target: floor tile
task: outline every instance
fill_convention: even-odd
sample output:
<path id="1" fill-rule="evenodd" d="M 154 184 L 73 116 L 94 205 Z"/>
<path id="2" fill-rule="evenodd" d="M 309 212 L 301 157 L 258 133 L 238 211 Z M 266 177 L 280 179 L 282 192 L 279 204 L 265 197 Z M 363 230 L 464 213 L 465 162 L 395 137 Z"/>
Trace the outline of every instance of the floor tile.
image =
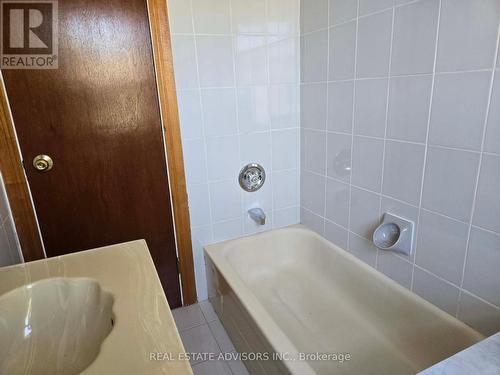
<path id="1" fill-rule="evenodd" d="M 206 361 L 201 363 L 200 363 L 193 366 L 193 371 L 194 375 L 232 375 L 231 371 L 228 365 L 223 361 Z"/>
<path id="2" fill-rule="evenodd" d="M 214 321 L 209 323 L 210 329 L 218 344 L 220 348 L 223 353 L 232 352 L 235 350 L 234 346 L 229 337 L 222 324 L 218 319 Z"/>
<path id="3" fill-rule="evenodd" d="M 220 353 L 219 345 L 217 343 L 207 323 L 184 331 L 180 333 L 186 352 L 191 353 Z M 191 360 L 191 364 L 195 364 L 201 361 L 199 358 L 194 358 Z"/>
<path id="4" fill-rule="evenodd" d="M 207 322 L 211 322 L 218 319 L 218 318 L 213 308 L 211 303 L 207 300 L 199 303 L 199 307 L 200 307 L 205 318 Z"/>
<path id="5" fill-rule="evenodd" d="M 175 322 L 179 331 L 183 331 L 202 324 L 206 323 L 204 316 L 198 304 L 192 305 L 176 309 L 172 311 Z"/>
<path id="6" fill-rule="evenodd" d="M 249 375 L 249 373 L 242 361 L 234 359 L 235 360 L 230 360 L 226 362 L 229 366 L 233 375 Z"/>

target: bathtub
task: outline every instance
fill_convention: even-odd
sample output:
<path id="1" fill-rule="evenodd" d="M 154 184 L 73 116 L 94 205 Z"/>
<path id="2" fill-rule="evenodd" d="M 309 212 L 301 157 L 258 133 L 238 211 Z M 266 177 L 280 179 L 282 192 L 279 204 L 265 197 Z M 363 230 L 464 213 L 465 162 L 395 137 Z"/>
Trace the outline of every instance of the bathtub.
<path id="1" fill-rule="evenodd" d="M 225 242 L 205 247 L 210 301 L 251 374 L 356 374 L 414 374 L 481 340 L 483 336 L 461 322 L 401 286 L 340 248 L 302 226 L 298 225 Z"/>

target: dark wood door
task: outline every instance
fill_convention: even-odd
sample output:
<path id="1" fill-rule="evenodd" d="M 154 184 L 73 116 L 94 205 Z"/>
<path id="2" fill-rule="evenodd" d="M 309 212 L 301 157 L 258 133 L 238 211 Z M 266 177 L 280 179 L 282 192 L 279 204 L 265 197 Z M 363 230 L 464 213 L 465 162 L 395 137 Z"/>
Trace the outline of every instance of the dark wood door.
<path id="1" fill-rule="evenodd" d="M 178 307 L 181 303 L 176 251 L 167 172 L 152 54 L 146 0 L 59 0 L 59 68 L 55 70 L 4 70 L 3 75 L 17 133 L 47 255 L 54 256 L 126 241 L 144 238 L 147 242 L 171 307 Z M 53 170 L 39 173 L 32 165 L 33 158 L 40 154 L 48 154 L 54 161 Z"/>

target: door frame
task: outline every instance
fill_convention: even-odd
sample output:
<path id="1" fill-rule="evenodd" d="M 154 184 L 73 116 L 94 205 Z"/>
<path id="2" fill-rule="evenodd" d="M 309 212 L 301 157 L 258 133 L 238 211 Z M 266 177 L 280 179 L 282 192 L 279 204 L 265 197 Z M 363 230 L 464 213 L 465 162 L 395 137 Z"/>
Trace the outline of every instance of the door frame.
<path id="1" fill-rule="evenodd" d="M 158 96 L 169 180 L 173 218 L 181 284 L 183 305 L 189 305 L 197 302 L 189 213 L 181 137 L 176 94 L 166 0 L 147 0 L 148 13 Z M 22 157 L 18 143 L 3 79 L 0 72 L 0 171 L 3 176 L 10 205 L 24 260 L 31 261 L 42 259 L 46 257 L 28 182 L 24 170 Z"/>

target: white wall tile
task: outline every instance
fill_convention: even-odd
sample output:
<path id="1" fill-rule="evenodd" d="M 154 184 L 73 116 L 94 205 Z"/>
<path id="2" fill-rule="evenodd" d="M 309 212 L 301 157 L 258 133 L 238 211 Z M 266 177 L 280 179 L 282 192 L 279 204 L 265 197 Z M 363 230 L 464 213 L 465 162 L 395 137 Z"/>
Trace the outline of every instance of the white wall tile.
<path id="1" fill-rule="evenodd" d="M 380 205 L 380 195 L 353 187 L 351 189 L 350 218 L 350 230 L 359 236 L 360 236 L 371 241 L 373 232 L 380 223 L 379 207 Z"/>
<path id="2" fill-rule="evenodd" d="M 183 142 L 184 161 L 186 173 L 186 183 L 190 185 L 193 184 L 207 183 L 206 155 L 205 152 L 205 143 L 203 139 L 195 139 L 193 140 L 187 140 Z"/>
<path id="3" fill-rule="evenodd" d="M 234 47 L 235 51 L 236 79 L 237 85 L 255 85 L 266 84 L 268 79 L 267 64 L 267 41 L 265 36 L 253 35 L 237 35 L 234 39 L 235 45 Z"/>
<path id="4" fill-rule="evenodd" d="M 329 35 L 325 27 L 310 32 L 324 22 L 324 18 L 302 20 L 301 39 L 301 179 L 301 222 L 342 247 L 348 246 L 351 253 L 409 289 L 413 282 L 415 291 L 452 314 L 456 313 L 460 292 L 462 296 L 458 317 L 485 333 L 500 329 L 500 306 L 486 301 L 474 291 L 463 290 L 461 281 L 473 205 L 475 209 L 472 225 L 473 231 L 482 231 L 495 237 L 500 231 L 496 213 L 500 210 L 495 193 L 499 190 L 500 150 L 500 78 L 495 80 L 491 99 L 490 87 L 500 14 L 500 1 L 486 0 L 480 3 L 465 0 L 329 0 Z M 385 211 L 413 220 L 415 226 L 414 251 L 408 256 L 377 251 L 371 242 L 372 233 Z M 498 290 L 497 280 L 486 267 L 484 278 L 478 270 L 471 273 L 481 282 L 488 283 L 484 290 Z M 321 195 L 324 182 L 323 144 L 321 136 L 326 137 L 326 200 Z M 322 7 L 322 3 L 302 2 L 310 14 Z M 351 63 L 356 45 L 356 77 L 352 79 Z M 482 143 L 488 103 L 490 103 L 483 149 Z M 378 163 L 383 154 L 383 172 Z M 377 193 L 382 179 L 382 197 Z M 475 188 L 480 166 L 479 187 Z M 436 50 L 438 69 L 434 72 Z"/>
<path id="5" fill-rule="evenodd" d="M 353 143 L 352 163 L 351 182 L 354 185 L 376 192 L 380 192 L 381 188 L 384 146 L 384 140 L 355 136 Z"/>
<path id="6" fill-rule="evenodd" d="M 466 248 L 469 228 L 467 224 L 449 219 L 445 217 L 423 210 L 420 217 L 417 244 L 416 263 L 420 266 L 445 279 L 457 285 L 460 285 L 465 257 Z"/>
<path id="7" fill-rule="evenodd" d="M 287 226 L 296 224 L 300 222 L 300 209 L 297 205 L 297 207 L 292 207 L 284 209 L 275 209 L 273 212 L 273 228 L 279 228 Z"/>
<path id="8" fill-rule="evenodd" d="M 271 124 L 271 129 L 277 129 L 298 127 L 299 119 L 299 99 L 300 101 L 299 92 L 300 90 L 298 85 L 291 84 L 273 85 L 275 84 L 269 86 L 268 92 L 269 96 L 268 107 Z"/>
<path id="9" fill-rule="evenodd" d="M 305 33 L 316 30 L 328 27 L 328 0 L 300 0 L 300 16 L 301 32 Z"/>
<path id="10" fill-rule="evenodd" d="M 494 307 L 482 301 L 469 293 L 463 292 L 461 297 L 459 315 L 457 317 L 485 335 L 490 336 L 500 331 L 500 309 Z"/>
<path id="11" fill-rule="evenodd" d="M 345 250 L 347 249 L 348 245 L 348 231 L 334 223 L 327 220 L 325 222 L 325 230 L 324 235 L 326 239 Z"/>
<path id="12" fill-rule="evenodd" d="M 300 60 L 301 82 L 319 82 L 326 81 L 327 77 L 328 63 L 328 30 L 322 30 L 301 36 L 300 54 L 301 58 Z"/>
<path id="13" fill-rule="evenodd" d="M 12 265 L 20 263 L 23 261 L 21 253 L 21 249 L 17 235 L 6 191 L 3 178 L 0 172 L 0 267 Z"/>
<path id="14" fill-rule="evenodd" d="M 184 0 L 169 0 L 168 3 L 169 23 L 171 34 L 181 33 L 193 33 L 193 26 L 192 17 L 191 2 Z"/>
<path id="15" fill-rule="evenodd" d="M 417 142 L 425 142 L 426 140 L 432 82 L 432 76 L 426 75 L 424 76 L 398 77 L 392 78 L 390 83 L 389 108 L 387 127 L 387 138 Z"/>
<path id="16" fill-rule="evenodd" d="M 198 34 L 229 34 L 231 31 L 230 6 L 230 0 L 192 0 L 194 24 L 195 32 Z"/>
<path id="17" fill-rule="evenodd" d="M 411 263 L 393 254 L 395 253 L 380 251 L 379 252 L 377 267 L 379 271 L 380 271 L 390 278 L 407 288 L 410 288 L 412 275 L 412 271 L 413 267 Z"/>
<path id="18" fill-rule="evenodd" d="M 498 25 L 500 14 L 500 2 L 496 0 L 483 0 L 479 1 L 461 0 L 442 0 L 440 32 L 437 59 L 437 71 L 442 72 L 491 68 L 494 60 L 495 44 L 497 40 Z"/>
<path id="19" fill-rule="evenodd" d="M 357 0 L 330 0 L 329 11 L 330 11 L 330 15 L 329 19 L 330 25 L 334 25 L 348 21 L 356 18 L 357 14 Z"/>
<path id="20" fill-rule="evenodd" d="M 329 70 L 329 80 L 337 80 L 350 79 L 354 78 L 355 62 L 356 23 L 356 21 L 352 21 L 344 24 L 333 27 L 330 30 L 329 43 L 330 55 Z"/>
<path id="21" fill-rule="evenodd" d="M 9 244 L 7 235 L 3 226 L 2 224 L 0 227 L 0 267 L 11 265 L 15 263 L 12 258 L 12 252 Z"/>
<path id="22" fill-rule="evenodd" d="M 373 267 L 375 266 L 377 253 L 377 248 L 369 241 L 364 238 L 360 237 L 353 233 L 349 232 L 349 247 L 348 251 L 357 257 L 364 262 L 368 264 Z"/>
<path id="23" fill-rule="evenodd" d="M 353 105 L 354 81 L 345 81 L 341 82 L 328 83 L 328 118 L 327 129 L 330 131 L 335 131 L 348 133 L 352 132 L 353 125 L 352 121 L 353 117 Z M 309 98 L 303 97 L 306 101 Z"/>
<path id="24" fill-rule="evenodd" d="M 197 291 L 199 298 L 203 297 L 208 298 L 206 278 L 206 271 L 205 267 L 202 242 L 198 240 L 199 235 L 200 234 L 196 233 L 204 230 L 207 231 L 206 227 L 192 229 L 192 238 L 193 256 L 195 275 L 195 280 Z M 197 316 L 200 318 L 202 316 Z"/>
<path id="25" fill-rule="evenodd" d="M 212 217 L 213 222 L 224 221 L 240 217 L 242 213 L 242 201 L 241 190 L 236 180 L 231 180 L 227 181 L 215 182 L 210 184 L 210 193 Z"/>
<path id="26" fill-rule="evenodd" d="M 23 263 L 23 259 L 22 252 L 17 233 L 12 216 L 4 224 L 4 228 L 6 233 L 10 248 L 12 261 L 12 265 L 13 264 Z"/>
<path id="27" fill-rule="evenodd" d="M 238 88 L 237 92 L 238 100 L 238 108 L 239 130 L 242 134 L 253 132 L 270 130 L 269 99 L 268 86 L 249 86 L 251 87 Z"/>
<path id="28" fill-rule="evenodd" d="M 301 203 L 300 222 L 312 230 L 321 235 L 325 234 L 324 233 L 324 223 L 325 221 L 323 217 L 315 214 L 312 212 L 302 207 L 303 206 Z"/>
<path id="29" fill-rule="evenodd" d="M 361 16 L 372 13 L 380 11 L 385 9 L 390 8 L 393 6 L 393 1 L 395 0 L 359 0 L 359 15 Z"/>
<path id="30" fill-rule="evenodd" d="M 350 190 L 349 185 L 342 182 L 330 179 L 327 179 L 326 192 L 326 218 L 331 221 L 345 228 L 348 228 L 349 212 L 349 202 Z"/>
<path id="31" fill-rule="evenodd" d="M 429 273 L 418 268 L 415 268 L 414 273 L 414 278 L 413 291 L 420 296 L 438 307 L 452 315 L 455 315 L 458 302 L 459 292 L 458 288 L 445 282 Z"/>
<path id="32" fill-rule="evenodd" d="M 464 280 L 464 288 L 469 291 L 491 303 L 500 306 L 500 293 L 498 292 L 500 287 L 500 274 L 498 271 L 498 265 L 500 261 L 500 235 L 478 229 L 473 227 L 471 233 L 466 265 Z"/>
<path id="33" fill-rule="evenodd" d="M 380 77 L 388 75 L 389 67 L 392 21 L 392 10 L 387 11 L 359 19 L 358 31 L 357 58 L 357 77 L 361 78 L 372 77 Z"/>
<path id="34" fill-rule="evenodd" d="M 301 101 L 300 105 L 301 127 L 306 128 L 320 130 L 326 130 L 326 120 L 327 112 L 326 101 L 327 83 L 316 83 L 314 84 L 305 84 L 301 85 Z"/>
<path id="35" fill-rule="evenodd" d="M 272 169 L 272 155 L 271 132 L 263 132 L 240 135 L 240 158 L 242 166 L 251 163 L 257 163 L 263 166 L 269 173 Z"/>
<path id="36" fill-rule="evenodd" d="M 4 184 L 2 175 L 0 173 L 0 227 L 4 221 L 10 216 L 8 199 Z"/>
<path id="37" fill-rule="evenodd" d="M 498 69 L 495 74 L 495 78 L 491 100 L 488 118 L 486 136 L 485 140 L 484 151 L 500 153 L 500 74 Z"/>
<path id="38" fill-rule="evenodd" d="M 199 90 L 178 90 L 177 95 L 179 118 L 183 140 L 189 139 L 202 138 L 203 136 L 203 129 L 200 94 Z"/>
<path id="39" fill-rule="evenodd" d="M 198 75 L 196 61 L 196 57 L 195 40 L 193 36 L 187 35 L 172 35 L 171 37 L 173 58 L 176 89 L 181 89 L 198 88 Z"/>
<path id="40" fill-rule="evenodd" d="M 479 159 L 479 155 L 474 153 L 469 152 L 429 147 L 427 157 L 424 186 L 422 201 L 422 207 L 429 209 L 462 221 L 469 221 L 470 219 L 476 177 Z"/>
<path id="41" fill-rule="evenodd" d="M 476 150 L 480 150 L 482 138 L 492 72 L 474 72 L 472 73 L 441 74 L 436 76 L 433 100 L 429 140 L 429 144 Z"/>
<path id="42" fill-rule="evenodd" d="M 233 136 L 219 137 L 213 138 L 209 138 L 206 140 L 207 148 L 207 163 L 208 181 L 214 181 L 232 178 L 236 180 L 236 177 L 239 172 L 240 167 L 239 158 L 239 148 L 238 135 Z"/>
<path id="43" fill-rule="evenodd" d="M 286 130 L 272 131 L 272 167 L 273 171 L 296 168 L 299 162 L 299 133 L 298 129 L 288 129 Z"/>
<path id="44" fill-rule="evenodd" d="M 274 84 L 279 83 L 297 83 L 299 80 L 299 72 L 297 68 L 299 57 L 299 41 L 298 37 L 272 36 L 268 36 L 267 39 L 269 55 L 269 81 Z"/>
<path id="45" fill-rule="evenodd" d="M 355 107 L 354 118 L 354 134 L 379 137 L 384 137 L 386 118 L 388 79 L 371 79 L 356 81 Z"/>
<path id="46" fill-rule="evenodd" d="M 431 73 L 433 70 L 438 19 L 439 7 L 439 0 L 422 0 L 402 7 L 396 8 L 395 12 L 394 29 L 394 36 L 392 56 L 391 73 L 395 75 L 425 73 Z"/>
<path id="47" fill-rule="evenodd" d="M 301 193 L 301 206 L 314 213 L 322 216 L 324 215 L 325 199 L 325 186 L 326 182 L 325 177 L 306 171 L 301 171 L 301 183 L 300 187 Z"/>
<path id="48" fill-rule="evenodd" d="M 204 125 L 205 136 L 220 136 L 238 134 L 238 128 L 236 110 L 236 94 L 235 89 L 229 88 L 219 89 L 205 89 L 201 90 Z"/>
<path id="49" fill-rule="evenodd" d="M 305 129 L 302 130 L 301 144 L 304 154 L 304 161 L 303 168 L 313 172 L 325 175 L 326 171 L 326 142 L 325 133 L 320 131 Z"/>
<path id="50" fill-rule="evenodd" d="M 299 31 L 300 0 L 273 0 L 268 2 L 268 32 L 272 34 L 287 35 L 297 35 Z"/>
<path id="51" fill-rule="evenodd" d="M 214 238 L 214 242 L 219 242 L 238 237 L 243 235 L 243 223 L 241 218 L 236 219 L 215 223 L 213 224 Z"/>
<path id="52" fill-rule="evenodd" d="M 394 141 L 386 141 L 386 145 L 384 171 L 382 192 L 386 195 L 414 205 L 418 205 L 420 197 L 423 166 L 424 160 L 425 146 L 416 144 L 405 143 Z"/>
<path id="53" fill-rule="evenodd" d="M 300 204 L 299 199 L 299 174 L 297 170 L 289 170 L 283 171 L 273 172 L 273 199 L 274 209 L 280 209 L 298 206 Z"/>
<path id="54" fill-rule="evenodd" d="M 190 211 L 190 218 L 192 227 L 197 227 L 205 225 L 210 224 L 210 204 L 209 189 L 207 184 L 201 184 L 197 185 L 188 185 L 188 199 Z"/>
<path id="55" fill-rule="evenodd" d="M 189 1 L 169 0 L 169 15 L 173 33 L 172 40 L 179 112 L 184 148 L 183 147 L 193 233 L 197 235 L 193 242 L 198 298 L 206 298 L 205 266 L 199 260 L 201 246 L 265 229 L 294 224 L 300 220 L 298 177 L 299 163 L 299 118 L 300 82 L 299 0 L 248 1 L 240 0 L 197 0 Z M 258 162 L 263 164 L 268 174 L 267 182 L 260 191 L 253 195 L 244 194 L 237 184 L 237 175 L 245 162 Z M 268 219 L 265 227 L 257 227 L 248 217 L 245 206 L 253 204 L 263 205 Z M 295 188 L 273 198 L 273 171 L 282 170 L 278 175 L 289 177 L 276 180 L 278 186 L 295 177 Z M 324 76 L 326 80 L 327 45 L 325 37 Z"/>
<path id="56" fill-rule="evenodd" d="M 484 155 L 482 161 L 479 182 L 477 192 L 476 204 L 473 219 L 473 223 L 480 227 L 500 233 L 500 194 L 500 155 Z"/>
<path id="57" fill-rule="evenodd" d="M 352 166 L 351 157 L 351 152 L 352 136 L 343 134 L 327 134 L 327 176 L 347 182 L 351 181 L 350 180 Z M 303 143 L 300 147 L 303 148 Z"/>
<path id="58" fill-rule="evenodd" d="M 231 0 L 233 33 L 263 33 L 267 31 L 266 12 L 266 0 L 254 0 L 250 1 L 244 0 Z"/>
<path id="59" fill-rule="evenodd" d="M 203 87 L 226 87 L 234 85 L 233 49 L 231 36 L 196 36 L 196 40 L 198 63 L 198 69 L 200 77 L 200 85 Z"/>

